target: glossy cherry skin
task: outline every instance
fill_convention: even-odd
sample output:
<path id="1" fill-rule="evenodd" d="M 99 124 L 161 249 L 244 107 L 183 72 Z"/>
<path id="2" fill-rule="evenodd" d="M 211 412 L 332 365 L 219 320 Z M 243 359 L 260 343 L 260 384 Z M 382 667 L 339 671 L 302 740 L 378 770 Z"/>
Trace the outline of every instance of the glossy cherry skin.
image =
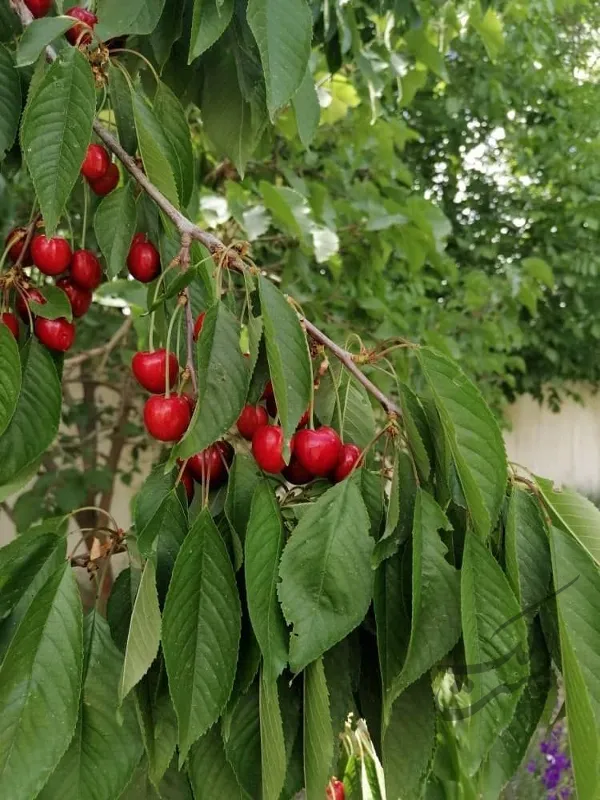
<path id="1" fill-rule="evenodd" d="M 81 288 L 93 291 L 99 286 L 102 280 L 102 267 L 96 255 L 90 250 L 81 249 L 74 252 L 71 261 L 70 276 L 72 281 Z"/>
<path id="2" fill-rule="evenodd" d="M 48 238 L 44 235 L 36 235 L 33 239 L 31 245 L 31 253 L 33 262 L 38 268 L 43 273 L 50 276 L 57 276 L 64 272 L 69 266 L 71 262 L 72 254 L 71 248 L 68 241 L 61 237 L 56 237 Z"/>
<path id="3" fill-rule="evenodd" d="M 194 495 L 195 490 L 193 477 L 191 473 L 187 467 L 185 468 L 181 476 L 181 482 L 185 489 L 188 505 L 192 502 Z"/>
<path id="4" fill-rule="evenodd" d="M 332 778 L 327 786 L 326 795 L 327 800 L 345 800 L 345 791 L 343 782 L 336 778 Z"/>
<path id="5" fill-rule="evenodd" d="M 187 468 L 197 482 L 207 482 L 212 489 L 223 483 L 227 477 L 227 465 L 230 464 L 233 456 L 233 449 L 230 444 L 224 441 L 219 441 L 189 459 Z"/>
<path id="6" fill-rule="evenodd" d="M 304 413 L 300 419 L 298 423 L 297 428 L 298 429 L 302 428 L 308 424 L 310 417 L 310 409 L 307 409 Z"/>
<path id="7" fill-rule="evenodd" d="M 77 44 L 80 36 L 84 31 L 86 26 L 93 29 L 98 20 L 97 16 L 91 12 L 80 7 L 73 7 L 65 12 L 66 15 L 85 23 L 85 25 L 74 24 L 66 33 L 67 40 L 73 45 Z M 91 35 L 88 34 L 81 37 L 79 43 L 87 45 L 91 43 Z"/>
<path id="8" fill-rule="evenodd" d="M 10 330 L 13 335 L 15 339 L 18 339 L 19 333 L 19 327 L 17 317 L 13 313 L 9 312 L 5 312 L 0 315 L 0 323 L 3 323 Z"/>
<path id="9" fill-rule="evenodd" d="M 167 360 L 167 352 L 164 348 L 153 351 L 144 351 L 136 353 L 133 357 L 131 363 L 133 374 L 142 387 L 155 394 L 163 394 L 166 390 Z M 174 353 L 170 351 L 168 360 L 169 382 L 170 388 L 174 387 L 179 374 L 179 363 Z"/>
<path id="10" fill-rule="evenodd" d="M 90 181 L 98 180 L 104 176 L 110 167 L 111 162 L 110 157 L 106 149 L 102 146 L 98 144 L 90 144 L 87 149 L 85 157 L 80 170 L 82 175 Z"/>
<path id="11" fill-rule="evenodd" d="M 286 465 L 282 454 L 284 442 L 284 437 L 283 432 L 280 426 L 270 425 L 259 427 L 254 435 L 252 442 L 252 452 L 255 459 L 260 468 L 266 472 L 274 474 L 281 472 Z"/>
<path id="12" fill-rule="evenodd" d="M 266 399 L 274 397 L 274 391 L 273 387 L 272 382 L 270 379 L 265 386 L 265 388 L 262 395 L 262 399 Z"/>
<path id="13" fill-rule="evenodd" d="M 191 418 L 189 406 L 185 398 L 173 394 L 168 397 L 164 395 L 153 395 L 146 402 L 144 408 L 144 423 L 149 434 L 157 440 L 167 442 L 174 442 L 179 440 L 188 428 Z"/>
<path id="14" fill-rule="evenodd" d="M 314 476 L 309 471 L 304 468 L 295 455 L 292 455 L 289 465 L 282 470 L 282 474 L 289 483 L 296 485 L 302 485 L 311 481 Z"/>
<path id="15" fill-rule="evenodd" d="M 30 318 L 28 311 L 28 305 L 30 301 L 36 302 L 44 305 L 46 301 L 42 294 L 36 289 L 33 286 L 28 289 L 23 291 L 23 295 L 19 294 L 16 303 L 16 310 L 23 321 L 27 324 L 29 324 Z"/>
<path id="16" fill-rule="evenodd" d="M 127 264 L 130 274 L 136 279 L 143 283 L 148 283 L 154 280 L 158 275 L 160 271 L 160 257 L 158 251 L 152 243 L 147 240 L 145 236 L 142 240 L 134 238 L 127 259 Z"/>
<path id="17" fill-rule="evenodd" d="M 350 473 L 361 457 L 362 453 L 359 447 L 353 444 L 344 444 L 341 448 L 340 455 L 336 466 L 332 474 L 332 479 L 337 483 L 345 479 Z"/>
<path id="18" fill-rule="evenodd" d="M 46 16 L 52 5 L 52 0 L 25 0 L 25 4 L 29 10 L 32 14 L 34 18 L 40 18 Z"/>
<path id="19" fill-rule="evenodd" d="M 246 440 L 251 441 L 255 433 L 259 428 L 268 424 L 268 415 L 264 407 L 260 406 L 246 405 L 243 409 L 237 421 L 237 429 L 241 436 Z"/>
<path id="20" fill-rule="evenodd" d="M 12 243 L 8 252 L 8 258 L 14 263 L 17 261 L 23 249 L 27 232 L 25 228 L 21 227 L 17 227 L 10 231 L 5 240 L 5 244 L 7 247 L 10 241 Z M 28 248 L 22 261 L 23 265 L 28 265 L 31 261 L 31 255 L 30 248 Z"/>
<path id="21" fill-rule="evenodd" d="M 342 445 L 339 437 L 335 430 L 327 426 L 324 426 L 315 430 L 305 429 L 298 431 L 294 438 L 294 452 L 302 465 L 315 476 L 326 477 L 336 466 L 339 458 Z"/>
<path id="22" fill-rule="evenodd" d="M 50 320 L 39 317 L 35 321 L 35 333 L 40 342 L 49 349 L 59 352 L 65 352 L 71 348 L 75 340 L 75 325 L 64 318 L 59 318 L 55 320 Z"/>
<path id="23" fill-rule="evenodd" d="M 111 163 L 106 172 L 101 178 L 89 181 L 90 186 L 95 194 L 99 196 L 105 196 L 114 190 L 119 183 L 120 175 L 118 167 L 115 163 Z"/>
<path id="24" fill-rule="evenodd" d="M 86 289 L 83 289 L 74 283 L 68 278 L 61 278 L 56 283 L 57 287 L 63 290 L 70 301 L 73 317 L 79 318 L 85 315 L 89 309 L 92 301 L 92 292 Z"/>
<path id="25" fill-rule="evenodd" d="M 205 316 L 205 312 L 201 312 L 198 316 L 196 320 L 194 328 L 193 337 L 194 341 L 197 341 L 202 329 L 204 322 Z"/>

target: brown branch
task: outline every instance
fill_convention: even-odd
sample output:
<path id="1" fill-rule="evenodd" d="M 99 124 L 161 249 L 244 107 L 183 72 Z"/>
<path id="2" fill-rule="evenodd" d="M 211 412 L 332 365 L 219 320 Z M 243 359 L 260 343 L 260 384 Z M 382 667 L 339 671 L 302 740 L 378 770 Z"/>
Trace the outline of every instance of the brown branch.
<path id="1" fill-rule="evenodd" d="M 103 364 L 104 366 L 108 356 L 129 332 L 133 325 L 133 319 L 130 315 L 122 324 L 108 342 L 103 345 L 78 354 L 65 360 L 64 365 L 65 368 L 75 367 L 93 358 L 104 355 Z"/>
<path id="2" fill-rule="evenodd" d="M 1 511 L 6 514 L 6 516 L 10 519 L 13 524 L 15 523 L 15 518 L 12 510 L 8 505 L 6 502 L 1 502 L 0 505 L 0 511 Z"/>
<path id="3" fill-rule="evenodd" d="M 118 418 L 112 432 L 111 445 L 105 466 L 112 478 L 111 484 L 108 490 L 102 494 L 99 504 L 99 507 L 110 513 L 110 507 L 112 503 L 116 479 L 116 473 L 120 460 L 123 449 L 127 442 L 127 436 L 126 429 L 131 406 L 130 402 L 131 382 L 128 374 L 123 384 L 121 406 Z"/>
<path id="4" fill-rule="evenodd" d="M 239 271 L 244 271 L 246 265 L 234 250 L 226 247 L 222 241 L 212 234 L 198 227 L 175 207 L 149 179 L 131 155 L 127 153 L 117 140 L 99 121 L 94 120 L 93 130 L 111 152 L 117 157 L 139 185 L 174 224 L 183 241 L 187 239 L 200 241 L 212 254 L 227 252 L 227 265 Z M 312 337 L 327 347 L 354 376 L 379 402 L 386 411 L 400 416 L 402 412 L 398 405 L 381 392 L 361 371 L 353 361 L 351 353 L 338 346 L 314 325 L 304 318 L 305 327 Z M 9 0 L 25 27 L 34 19 L 21 0 Z M 64 365 L 70 365 L 77 359 L 76 364 L 91 356 L 82 354 L 66 361 Z M 51 48 L 46 48 L 48 59 L 52 61 L 56 58 L 56 52 Z M 191 309 L 186 313 L 188 317 L 188 348 L 190 347 L 189 336 L 190 331 L 189 320 Z"/>

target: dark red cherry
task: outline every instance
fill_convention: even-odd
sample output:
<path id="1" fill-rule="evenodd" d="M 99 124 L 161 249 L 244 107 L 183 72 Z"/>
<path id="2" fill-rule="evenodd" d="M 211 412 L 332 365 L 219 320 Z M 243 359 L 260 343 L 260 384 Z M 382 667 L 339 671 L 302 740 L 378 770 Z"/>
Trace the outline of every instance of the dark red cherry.
<path id="1" fill-rule="evenodd" d="M 65 352 L 71 348 L 75 340 L 75 326 L 65 318 L 59 318 L 54 320 L 50 320 L 39 317 L 35 321 L 35 333 L 40 342 L 49 349 L 59 352 Z"/>
<path id="2" fill-rule="evenodd" d="M 288 482 L 297 485 L 302 485 L 307 483 L 312 480 L 314 476 L 309 471 L 304 468 L 295 455 L 292 454 L 289 465 L 282 470 L 282 474 Z"/>
<path id="3" fill-rule="evenodd" d="M 343 782 L 336 778 L 332 778 L 327 786 L 326 795 L 327 800 L 345 800 L 345 790 Z"/>
<path id="4" fill-rule="evenodd" d="M 27 230 L 23 227 L 16 227 L 10 231 L 5 240 L 5 246 L 10 246 L 8 253 L 8 258 L 14 263 L 17 261 L 23 249 L 27 233 Z M 31 261 L 31 255 L 30 248 L 29 246 L 22 261 L 23 265 L 28 265 Z"/>
<path id="5" fill-rule="evenodd" d="M 60 279 L 56 282 L 57 287 L 63 290 L 69 299 L 71 306 L 73 317 L 79 318 L 85 315 L 89 309 L 92 301 L 92 292 L 77 285 L 70 279 L 65 277 Z"/>
<path id="6" fill-rule="evenodd" d="M 80 7 L 73 7 L 65 12 L 65 15 L 78 20 L 85 25 L 75 24 L 65 33 L 68 40 L 72 45 L 81 44 L 87 45 L 91 43 L 91 34 L 81 35 L 88 27 L 93 29 L 98 20 L 97 16 L 93 13 Z"/>
<path id="7" fill-rule="evenodd" d="M 307 409 L 304 413 L 300 419 L 298 423 L 297 428 L 298 429 L 302 428 L 308 424 L 310 417 L 310 409 Z"/>
<path id="8" fill-rule="evenodd" d="M 15 339 L 18 339 L 19 333 L 19 327 L 17 317 L 13 313 L 9 312 L 5 312 L 0 315 L 0 323 L 3 323 L 10 330 L 13 335 Z"/>
<path id="9" fill-rule="evenodd" d="M 43 295 L 38 290 L 33 287 L 26 289 L 24 289 L 17 299 L 16 304 L 16 310 L 23 321 L 27 324 L 29 324 L 30 318 L 28 311 L 28 304 L 32 301 L 43 305 L 46 301 Z"/>
<path id="10" fill-rule="evenodd" d="M 274 397 L 274 391 L 273 387 L 272 382 L 270 379 L 265 386 L 265 388 L 262 395 L 262 399 L 267 399 L 273 397 Z"/>
<path id="11" fill-rule="evenodd" d="M 191 417 L 189 406 L 185 398 L 173 394 L 168 397 L 164 395 L 153 395 L 146 402 L 144 408 L 144 423 L 149 434 L 157 440 L 167 442 L 174 442 L 179 440 L 188 428 Z"/>
<path id="12" fill-rule="evenodd" d="M 130 274 L 136 279 L 144 283 L 148 283 L 154 280 L 158 275 L 160 271 L 160 257 L 158 251 L 152 243 L 148 241 L 144 234 L 142 239 L 134 237 L 127 259 L 127 264 Z"/>
<path id="13" fill-rule="evenodd" d="M 202 483 L 208 483 L 212 489 L 224 482 L 227 477 L 227 466 L 231 461 L 233 450 L 229 444 L 223 441 L 214 444 L 189 459 L 187 467 L 197 482 Z"/>
<path id="14" fill-rule="evenodd" d="M 96 255 L 90 250 L 81 249 L 74 251 L 71 263 L 70 274 L 72 281 L 81 288 L 93 291 L 99 286 L 102 280 L 102 267 Z"/>
<path id="15" fill-rule="evenodd" d="M 266 406 L 269 416 L 276 420 L 278 412 L 276 401 L 274 395 L 266 396 Z"/>
<path id="16" fill-rule="evenodd" d="M 115 163 L 111 163 L 106 172 L 101 178 L 89 181 L 90 187 L 95 194 L 99 196 L 105 196 L 114 190 L 118 184 L 120 179 L 119 169 Z"/>
<path id="17" fill-rule="evenodd" d="M 359 460 L 362 454 L 360 448 L 353 444 L 344 444 L 341 448 L 337 464 L 332 475 L 333 480 L 337 483 L 345 479 L 353 469 L 355 465 Z"/>
<path id="18" fill-rule="evenodd" d="M 274 425 L 267 425 L 259 428 L 254 435 L 252 442 L 252 452 L 255 459 L 260 468 L 267 472 L 275 474 L 280 472 L 285 466 L 285 462 L 282 455 L 284 442 L 284 435 L 281 427 Z"/>
<path id="19" fill-rule="evenodd" d="M 31 244 L 31 253 L 33 262 L 38 268 L 43 273 L 50 276 L 57 276 L 64 272 L 69 266 L 72 256 L 72 252 L 69 242 L 65 239 L 61 237 L 55 237 L 49 238 L 42 234 L 34 237 Z"/>
<path id="20" fill-rule="evenodd" d="M 268 424 L 268 415 L 264 407 L 260 406 L 246 405 L 243 409 L 237 421 L 237 428 L 241 436 L 246 440 L 251 441 L 255 433 L 259 427 L 264 426 Z"/>
<path id="21" fill-rule="evenodd" d="M 36 18 L 40 18 L 46 16 L 52 5 L 52 0 L 25 0 L 25 4 L 35 19 Z"/>
<path id="22" fill-rule="evenodd" d="M 190 471 L 186 466 L 181 476 L 181 482 L 185 489 L 188 505 L 192 502 L 194 495 L 195 490 L 193 477 Z M 178 466 L 181 468 L 182 462 L 178 460 Z"/>
<path id="23" fill-rule="evenodd" d="M 193 335 L 194 341 L 197 341 L 202 329 L 205 317 L 205 312 L 201 312 L 198 316 L 195 323 Z"/>
<path id="24" fill-rule="evenodd" d="M 164 348 L 159 350 L 137 352 L 133 357 L 131 363 L 133 374 L 142 387 L 155 394 L 163 394 L 166 390 L 167 360 L 167 352 Z M 169 352 L 168 364 L 169 368 L 169 383 L 170 387 L 174 386 L 179 374 L 179 364 L 177 358 L 173 352 Z M 183 396 L 186 403 L 187 398 Z"/>
<path id="25" fill-rule="evenodd" d="M 341 441 L 336 431 L 326 425 L 315 430 L 303 429 L 296 433 L 294 439 L 294 451 L 301 464 L 315 476 L 325 477 L 336 467 L 342 446 Z"/>
<path id="26" fill-rule="evenodd" d="M 87 149 L 85 157 L 80 170 L 82 175 L 90 181 L 94 181 L 103 177 L 107 172 L 111 163 L 110 157 L 108 151 L 102 146 L 98 144 L 90 144 Z"/>

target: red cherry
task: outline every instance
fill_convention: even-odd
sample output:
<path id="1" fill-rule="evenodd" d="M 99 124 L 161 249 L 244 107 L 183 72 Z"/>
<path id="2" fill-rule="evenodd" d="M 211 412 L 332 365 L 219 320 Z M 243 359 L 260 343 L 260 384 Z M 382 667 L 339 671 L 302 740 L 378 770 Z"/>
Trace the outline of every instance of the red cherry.
<path id="1" fill-rule="evenodd" d="M 185 489 L 188 505 L 192 502 L 194 495 L 195 490 L 193 477 L 189 469 L 186 467 L 183 472 L 181 476 L 181 482 Z M 181 467 L 182 462 L 178 461 L 178 465 Z"/>
<path id="2" fill-rule="evenodd" d="M 23 321 L 27 324 L 29 324 L 30 318 L 28 311 L 28 306 L 31 301 L 43 304 L 47 301 L 42 294 L 36 289 L 31 287 L 28 289 L 24 289 L 22 293 L 18 297 L 16 303 L 16 308 L 17 312 Z"/>
<path id="3" fill-rule="evenodd" d="M 189 406 L 185 398 L 174 394 L 167 397 L 163 395 L 153 395 L 146 402 L 144 408 L 144 423 L 149 434 L 158 441 L 171 442 L 178 441 L 188 428 L 191 418 Z"/>
<path id="4" fill-rule="evenodd" d="M 160 394 L 166 392 L 167 352 L 164 348 L 153 351 L 145 351 L 136 353 L 133 357 L 131 363 L 133 374 L 142 387 L 155 394 Z M 179 363 L 174 353 L 170 351 L 168 360 L 169 368 L 169 380 L 170 388 L 174 386 L 179 374 Z M 185 400 L 189 407 L 188 399 L 183 396 Z"/>
<path id="5" fill-rule="evenodd" d="M 312 480 L 314 476 L 309 471 L 304 468 L 295 455 L 292 455 L 289 465 L 283 469 L 282 473 L 288 482 L 297 485 L 305 484 Z"/>
<path id="6" fill-rule="evenodd" d="M 92 291 L 96 289 L 100 284 L 102 280 L 102 268 L 98 259 L 94 253 L 88 250 L 81 249 L 74 252 L 72 258 L 70 271 L 71 279 L 78 287 Z"/>
<path id="7" fill-rule="evenodd" d="M 332 778 L 327 786 L 326 795 L 327 800 L 345 800 L 345 791 L 343 782 L 336 778 Z"/>
<path id="8" fill-rule="evenodd" d="M 56 283 L 57 287 L 63 290 L 67 296 L 70 302 L 73 315 L 76 319 L 85 315 L 89 309 L 92 301 L 92 295 L 91 291 L 79 287 L 68 278 L 61 278 Z"/>
<path id="9" fill-rule="evenodd" d="M 52 0 L 25 0 L 25 4 L 29 10 L 32 14 L 34 18 L 40 18 L 45 16 L 48 12 L 52 4 Z"/>
<path id="10" fill-rule="evenodd" d="M 130 274 L 139 281 L 144 283 L 148 283 L 154 280 L 160 272 L 160 257 L 158 251 L 152 243 L 147 240 L 145 236 L 142 240 L 138 239 L 133 241 L 127 258 L 127 264 Z"/>
<path id="11" fill-rule="evenodd" d="M 198 316 L 196 320 L 194 328 L 193 337 L 194 341 L 197 341 L 202 329 L 204 322 L 205 316 L 205 312 L 201 312 Z"/>
<path id="12" fill-rule="evenodd" d="M 266 401 L 266 407 L 268 411 L 270 417 L 274 419 L 277 418 L 278 410 L 275 398 L 272 394 L 271 396 L 267 396 Z"/>
<path id="13" fill-rule="evenodd" d="M 237 421 L 237 428 L 241 436 L 248 441 L 252 440 L 253 436 L 257 429 L 268 424 L 268 416 L 266 410 L 261 406 L 246 405 L 243 409 Z"/>
<path id="14" fill-rule="evenodd" d="M 55 276 L 64 272 L 68 267 L 71 261 L 72 255 L 71 248 L 68 241 L 61 237 L 56 237 L 48 238 L 44 235 L 36 235 L 33 239 L 31 245 L 31 250 L 32 258 L 34 263 L 42 273 L 51 276 Z"/>
<path id="15" fill-rule="evenodd" d="M 294 450 L 301 464 L 315 476 L 325 477 L 335 468 L 339 458 L 342 445 L 339 437 L 335 430 L 327 426 L 324 426 L 315 430 L 303 429 L 296 433 L 294 439 Z"/>
<path id="16" fill-rule="evenodd" d="M 8 252 L 8 258 L 14 263 L 17 261 L 22 251 L 27 233 L 27 230 L 23 227 L 16 227 L 10 231 L 6 238 L 5 243 L 6 246 L 10 245 Z M 25 266 L 31 261 L 31 254 L 29 246 L 22 261 Z"/>
<path id="17" fill-rule="evenodd" d="M 147 241 L 147 234 L 142 232 L 137 232 L 133 237 L 131 244 L 132 247 L 134 244 L 143 243 Z"/>
<path id="18" fill-rule="evenodd" d="M 265 386 L 265 388 L 262 395 L 262 399 L 266 399 L 274 397 L 274 391 L 273 387 L 272 382 L 270 379 Z"/>
<path id="19" fill-rule="evenodd" d="M 284 440 L 283 432 L 281 426 L 269 425 L 259 427 L 254 435 L 252 441 L 252 452 L 255 459 L 260 468 L 267 472 L 277 474 L 286 466 L 282 455 Z"/>
<path id="20" fill-rule="evenodd" d="M 187 393 L 185 393 L 181 396 L 185 397 L 186 401 L 187 401 L 190 408 L 191 414 L 193 415 L 195 409 L 196 403 L 196 402 L 195 398 L 191 395 Z"/>
<path id="21" fill-rule="evenodd" d="M 111 163 L 106 172 L 101 178 L 89 181 L 90 186 L 95 194 L 99 196 L 105 196 L 114 190 L 118 184 L 120 179 L 119 169 L 115 163 Z"/>
<path id="22" fill-rule="evenodd" d="M 90 144 L 87 149 L 85 157 L 80 170 L 82 175 L 90 181 L 94 181 L 103 177 L 107 172 L 111 163 L 110 157 L 107 151 L 103 146 L 96 144 Z"/>
<path id="23" fill-rule="evenodd" d="M 341 447 L 338 461 L 332 476 L 334 481 L 337 483 L 345 479 L 350 473 L 362 455 L 360 448 L 353 444 L 346 444 Z"/>
<path id="24" fill-rule="evenodd" d="M 19 327 L 17 317 L 13 313 L 9 312 L 5 312 L 0 315 L 0 322 L 7 326 L 16 340 L 18 339 L 19 333 Z"/>
<path id="25" fill-rule="evenodd" d="M 310 416 L 310 409 L 307 409 L 304 413 L 300 419 L 298 423 L 297 428 L 298 429 L 302 428 L 308 424 Z"/>
<path id="26" fill-rule="evenodd" d="M 226 464 L 230 463 L 233 454 L 233 450 L 227 442 L 222 441 L 214 444 L 197 454 L 191 457 L 188 462 L 188 469 L 197 482 L 208 482 L 212 489 L 225 481 L 227 477 L 227 471 Z"/>
<path id="27" fill-rule="evenodd" d="M 88 34 L 79 38 L 87 27 L 93 29 L 98 20 L 97 16 L 91 12 L 80 7 L 73 7 L 65 12 L 65 15 L 72 17 L 85 25 L 75 24 L 66 32 L 66 36 L 69 42 L 74 46 L 78 43 L 87 45 L 91 43 L 91 35 Z"/>
<path id="28" fill-rule="evenodd" d="M 60 352 L 65 352 L 71 348 L 75 340 L 75 326 L 65 318 L 59 318 L 54 320 L 50 320 L 39 317 L 35 321 L 35 333 L 40 342 L 49 349 Z"/>

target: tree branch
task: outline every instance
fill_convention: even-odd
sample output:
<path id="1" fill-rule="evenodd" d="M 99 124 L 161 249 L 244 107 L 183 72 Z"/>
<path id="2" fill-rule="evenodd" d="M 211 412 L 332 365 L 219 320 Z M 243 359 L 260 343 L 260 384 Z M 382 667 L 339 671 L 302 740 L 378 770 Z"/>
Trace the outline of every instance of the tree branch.
<path id="1" fill-rule="evenodd" d="M 226 252 L 227 265 L 241 272 L 245 270 L 246 266 L 236 251 L 227 247 L 222 241 L 212 234 L 198 227 L 175 207 L 149 179 L 143 171 L 109 131 L 96 119 L 93 124 L 93 130 L 106 146 L 119 160 L 140 186 L 174 224 L 184 243 L 187 239 L 199 241 L 213 254 Z M 352 360 L 352 354 L 337 345 L 312 323 L 302 317 L 307 330 L 313 338 L 327 347 L 381 405 L 387 413 L 402 415 L 401 408 L 385 395 L 366 377 Z M 34 20 L 22 0 L 9 0 L 25 27 Z M 88 355 L 82 354 L 66 361 L 64 365 L 71 365 L 99 353 L 95 351 L 88 351 Z M 188 334 L 188 348 L 190 348 L 190 324 L 191 308 L 188 302 L 187 320 Z M 56 52 L 51 48 L 46 49 L 48 59 L 52 61 L 56 58 Z M 190 362 L 188 349 L 188 366 Z"/>
<path id="2" fill-rule="evenodd" d="M 133 325 L 133 319 L 130 315 L 122 324 L 108 342 L 103 345 L 84 352 L 80 353 L 65 360 L 64 367 L 69 368 L 82 364 L 92 358 L 99 356 L 104 356 L 104 364 L 108 356 L 128 333 Z"/>

